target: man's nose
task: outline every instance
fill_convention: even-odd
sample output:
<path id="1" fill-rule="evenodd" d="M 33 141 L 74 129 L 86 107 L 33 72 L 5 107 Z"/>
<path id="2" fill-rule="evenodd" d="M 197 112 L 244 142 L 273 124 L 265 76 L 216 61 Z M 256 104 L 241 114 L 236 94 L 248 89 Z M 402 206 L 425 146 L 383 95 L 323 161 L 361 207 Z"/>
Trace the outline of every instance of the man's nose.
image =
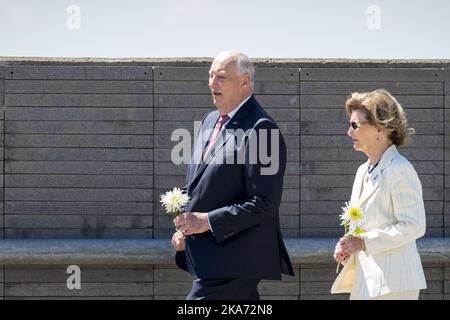
<path id="1" fill-rule="evenodd" d="M 209 86 L 211 89 L 214 85 L 214 81 L 212 77 L 210 77 L 209 80 Z"/>
<path id="2" fill-rule="evenodd" d="M 210 87 L 213 86 L 215 87 L 221 84 L 221 83 L 218 77 L 214 76 L 211 76 L 209 79 L 209 85 Z"/>

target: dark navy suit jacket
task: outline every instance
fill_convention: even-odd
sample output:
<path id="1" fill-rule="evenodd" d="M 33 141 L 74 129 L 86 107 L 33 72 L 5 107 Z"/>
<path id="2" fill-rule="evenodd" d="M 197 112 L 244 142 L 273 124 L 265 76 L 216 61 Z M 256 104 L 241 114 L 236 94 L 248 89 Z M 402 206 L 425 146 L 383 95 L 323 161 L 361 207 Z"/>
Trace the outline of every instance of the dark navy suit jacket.
<path id="1" fill-rule="evenodd" d="M 250 134 L 244 135 L 230 135 L 218 140 L 209 156 L 200 163 L 191 163 L 188 168 L 186 189 L 190 198 L 185 210 L 187 212 L 207 212 L 212 230 L 204 233 L 187 236 L 185 251 L 176 252 L 176 261 L 178 266 L 200 279 L 237 278 L 260 279 L 281 279 L 281 273 L 294 275 L 290 260 L 282 240 L 279 223 L 279 207 L 281 199 L 286 160 L 286 148 L 284 140 L 275 122 L 252 96 L 224 126 L 227 131 L 239 129 Z M 204 117 L 194 147 L 192 160 L 197 162 L 207 143 L 202 138 L 202 132 L 212 130 L 219 116 L 219 111 L 213 111 Z M 275 174 L 261 174 L 261 169 L 271 167 L 260 155 L 254 160 L 261 147 L 266 149 L 262 153 L 270 154 L 278 149 L 278 155 L 273 156 L 278 162 L 278 169 Z M 270 136 L 272 130 L 278 131 L 280 135 Z"/>

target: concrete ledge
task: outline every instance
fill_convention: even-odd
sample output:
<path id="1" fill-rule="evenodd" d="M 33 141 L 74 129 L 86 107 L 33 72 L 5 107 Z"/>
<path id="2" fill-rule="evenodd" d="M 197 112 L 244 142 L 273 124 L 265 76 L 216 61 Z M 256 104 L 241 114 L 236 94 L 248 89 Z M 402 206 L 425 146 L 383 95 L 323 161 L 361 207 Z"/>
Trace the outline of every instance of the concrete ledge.
<path id="1" fill-rule="evenodd" d="M 337 239 L 331 238 L 302 238 L 300 239 L 285 239 L 284 241 L 289 252 L 289 254 L 293 263 L 325 263 L 334 262 L 332 256 Z M 450 262 L 450 238 L 423 238 L 416 241 L 421 256 L 422 262 L 433 263 L 441 263 Z"/>
<path id="2" fill-rule="evenodd" d="M 169 240 L 162 239 L 40 239 L 6 239 L 0 241 L 0 265 L 31 265 L 68 264 L 169 264 L 174 263 L 174 253 Z M 302 238 L 300 239 L 284 239 L 293 263 L 333 263 L 332 255 L 337 238 Z M 450 262 L 450 238 L 427 238 L 418 240 L 418 246 L 423 262 L 443 263 Z"/>
<path id="3" fill-rule="evenodd" d="M 20 239 L 6 239 L 0 241 L 0 264 L 6 265 L 43 264 L 161 264 L 174 262 L 174 252 L 169 241 L 165 239 L 28 239 L 24 240 Z"/>

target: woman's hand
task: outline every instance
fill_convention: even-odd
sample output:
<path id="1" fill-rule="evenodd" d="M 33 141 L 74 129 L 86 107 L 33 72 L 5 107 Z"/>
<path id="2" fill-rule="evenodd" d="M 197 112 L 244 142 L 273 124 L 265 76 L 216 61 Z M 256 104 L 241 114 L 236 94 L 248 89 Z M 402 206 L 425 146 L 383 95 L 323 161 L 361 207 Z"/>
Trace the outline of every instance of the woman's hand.
<path id="1" fill-rule="evenodd" d="M 176 251 L 184 251 L 185 249 L 185 238 L 181 231 L 179 230 L 178 230 L 173 234 L 172 239 L 172 245 Z"/>
<path id="2" fill-rule="evenodd" d="M 346 262 L 350 255 L 345 254 L 341 247 L 340 242 L 338 242 L 335 248 L 334 254 L 334 258 L 337 263 L 341 263 L 343 264 Z M 343 238 L 340 239 L 340 240 L 341 241 Z"/>
<path id="3" fill-rule="evenodd" d="M 340 239 L 339 243 L 343 253 L 349 256 L 358 252 L 364 250 L 364 243 L 362 238 L 358 237 L 344 237 Z"/>

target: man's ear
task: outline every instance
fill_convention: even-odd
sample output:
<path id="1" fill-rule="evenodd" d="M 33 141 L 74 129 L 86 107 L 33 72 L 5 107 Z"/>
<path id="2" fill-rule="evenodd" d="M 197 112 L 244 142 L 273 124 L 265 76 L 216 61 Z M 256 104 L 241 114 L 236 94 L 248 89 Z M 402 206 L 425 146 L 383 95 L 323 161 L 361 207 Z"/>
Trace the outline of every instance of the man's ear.
<path id="1" fill-rule="evenodd" d="M 247 73 L 243 75 L 241 84 L 242 86 L 247 85 L 251 84 L 250 83 L 250 77 L 248 73 Z"/>

